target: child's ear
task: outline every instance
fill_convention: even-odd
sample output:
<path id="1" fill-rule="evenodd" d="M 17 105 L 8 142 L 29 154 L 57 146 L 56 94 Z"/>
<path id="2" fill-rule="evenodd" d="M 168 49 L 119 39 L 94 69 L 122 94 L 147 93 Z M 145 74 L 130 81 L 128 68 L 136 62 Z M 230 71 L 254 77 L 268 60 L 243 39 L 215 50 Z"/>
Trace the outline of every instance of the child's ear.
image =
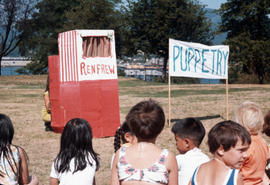
<path id="1" fill-rule="evenodd" d="M 131 139 L 131 134 L 128 132 L 124 134 L 124 137 L 127 142 L 130 143 Z"/>
<path id="2" fill-rule="evenodd" d="M 221 144 L 217 150 L 217 154 L 220 156 L 223 156 L 224 154 L 224 149 L 222 145 Z"/>
<path id="3" fill-rule="evenodd" d="M 127 142 L 133 144 L 135 141 L 135 136 L 129 132 L 128 132 L 124 134 L 124 137 Z"/>
<path id="4" fill-rule="evenodd" d="M 189 138 L 185 138 L 184 141 L 187 148 L 190 148 L 192 144 L 192 142 Z"/>

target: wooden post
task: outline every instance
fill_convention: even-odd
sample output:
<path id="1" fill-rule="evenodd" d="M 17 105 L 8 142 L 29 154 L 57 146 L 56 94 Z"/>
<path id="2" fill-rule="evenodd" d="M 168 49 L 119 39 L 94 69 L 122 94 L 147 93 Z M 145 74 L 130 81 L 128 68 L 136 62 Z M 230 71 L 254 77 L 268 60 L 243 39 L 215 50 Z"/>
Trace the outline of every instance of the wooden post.
<path id="1" fill-rule="evenodd" d="M 168 125 L 171 126 L 171 78 L 169 72 L 168 74 L 168 88 L 169 86 L 168 93 L 168 121 L 169 119 Z"/>
<path id="2" fill-rule="evenodd" d="M 226 119 L 229 120 L 229 111 L 228 98 L 229 100 L 228 93 L 229 88 L 228 85 L 228 79 L 226 79 Z"/>
<path id="3" fill-rule="evenodd" d="M 169 64 L 168 69 L 168 124 L 170 128 L 171 125 L 171 82 L 170 71 Z M 168 47 L 168 51 L 169 57 L 168 56 L 167 66 L 168 64 L 170 60 L 169 60 L 171 56 L 170 55 L 170 47 Z M 168 45 L 170 46 L 170 38 L 169 41 Z"/>

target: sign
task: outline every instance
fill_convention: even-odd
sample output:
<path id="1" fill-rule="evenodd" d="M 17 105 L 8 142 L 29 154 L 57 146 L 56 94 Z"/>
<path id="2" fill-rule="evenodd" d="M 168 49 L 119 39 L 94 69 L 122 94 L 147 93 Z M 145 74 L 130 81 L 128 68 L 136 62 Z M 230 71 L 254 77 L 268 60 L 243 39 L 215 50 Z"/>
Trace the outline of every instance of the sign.
<path id="1" fill-rule="evenodd" d="M 228 66 L 229 50 L 229 46 L 223 45 L 209 46 L 197 43 L 179 41 L 173 39 L 169 39 L 169 76 L 190 77 L 198 78 L 219 79 L 228 79 Z"/>
<path id="2" fill-rule="evenodd" d="M 61 68 L 60 75 L 62 82 L 76 81 L 93 80 L 98 80 L 117 79 L 117 70 L 114 37 L 114 30 L 73 30 L 65 32 L 59 34 L 58 43 L 59 47 L 60 67 Z M 108 47 L 109 50 L 111 50 L 110 55 L 105 57 L 103 56 L 87 56 L 89 57 L 84 56 L 84 50 L 90 50 L 93 52 L 98 52 L 98 47 Z M 92 46 L 85 46 L 84 42 L 85 38 L 93 38 L 88 43 L 88 45 L 94 45 Z M 101 43 L 102 37 L 107 38 L 107 43 Z M 84 48 L 84 46 L 89 48 Z M 99 38 L 97 39 L 93 39 L 94 38 Z M 104 51 L 104 49 L 101 50 Z"/>

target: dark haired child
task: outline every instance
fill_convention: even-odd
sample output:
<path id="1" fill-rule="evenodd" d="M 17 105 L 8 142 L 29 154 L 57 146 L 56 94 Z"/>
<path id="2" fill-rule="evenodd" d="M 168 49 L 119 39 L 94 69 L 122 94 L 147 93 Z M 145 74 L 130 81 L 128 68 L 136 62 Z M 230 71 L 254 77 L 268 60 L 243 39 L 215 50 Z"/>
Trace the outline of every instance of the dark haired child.
<path id="1" fill-rule="evenodd" d="M 263 129 L 262 133 L 263 133 L 270 137 L 270 111 L 267 111 L 269 112 L 265 115 L 264 120 Z M 266 170 L 265 171 L 266 173 L 268 178 L 270 178 L 270 159 L 268 159 L 267 162 Z"/>
<path id="2" fill-rule="evenodd" d="M 130 184 L 143 185 L 152 185 L 160 184 L 177 185 L 178 181 L 176 157 L 166 149 L 160 149 L 155 143 L 158 136 L 164 128 L 165 122 L 165 116 L 162 108 L 153 100 L 146 101 L 143 101 L 133 106 L 126 117 L 126 121 L 131 131 L 137 137 L 137 143 L 134 144 L 128 147 L 122 146 L 116 153 L 112 168 L 111 185 L 126 185 Z"/>
<path id="3" fill-rule="evenodd" d="M 262 133 L 264 133 L 268 136 L 270 137 L 270 111 L 268 111 L 268 112 L 264 117 L 264 121 Z"/>
<path id="4" fill-rule="evenodd" d="M 14 128 L 12 123 L 9 117 L 4 114 L 0 114 L 0 184 L 6 184 L 4 185 L 15 184 L 22 184 L 37 185 L 38 181 L 36 177 L 32 177 L 31 181 L 29 184 L 29 179 L 27 159 L 27 155 L 23 148 L 20 147 L 12 144 L 12 142 L 14 134 Z"/>
<path id="5" fill-rule="evenodd" d="M 134 134 L 133 135 L 129 128 L 126 121 L 116 130 L 116 132 L 114 138 L 114 152 L 115 152 L 112 157 L 111 163 L 111 167 L 112 169 L 112 165 L 115 155 L 115 154 L 117 151 L 121 146 L 125 146 L 127 147 L 137 142 L 137 140 Z"/>
<path id="6" fill-rule="evenodd" d="M 174 124 L 171 130 L 174 133 L 176 142 L 176 146 L 180 154 L 176 156 L 176 158 L 178 165 L 178 185 L 188 185 L 193 173 L 198 166 L 204 163 L 209 161 L 209 157 L 200 150 L 199 147 L 205 135 L 205 129 L 201 122 L 198 120 L 194 118 L 186 118 L 178 121 Z"/>
<path id="7" fill-rule="evenodd" d="M 52 127 L 51 126 L 51 111 L 49 91 L 49 76 L 47 76 L 47 80 L 46 87 L 45 91 L 43 95 L 44 103 L 44 107 L 42 109 L 42 118 L 44 122 L 45 127 L 45 131 L 53 131 Z"/>
<path id="8" fill-rule="evenodd" d="M 63 131 L 61 136 L 60 151 L 57 156 L 52 165 L 50 176 L 50 185 L 56 185 L 60 184 L 69 185 L 90 185 L 95 184 L 95 177 L 94 179 L 95 172 L 99 167 L 99 161 L 98 154 L 93 150 L 92 143 L 92 132 L 91 128 L 89 124 L 86 120 L 79 118 L 74 118 L 67 123 Z"/>
<path id="9" fill-rule="evenodd" d="M 251 136 L 251 144 L 247 152 L 247 156 L 240 170 L 245 185 L 264 184 L 270 184 L 269 180 L 265 172 L 265 168 L 267 163 L 267 159 L 269 158 L 269 149 L 268 145 L 265 141 L 260 134 L 264 123 L 263 114 L 260 108 L 256 103 L 248 101 L 244 101 L 237 109 L 235 115 L 237 122 L 247 129 Z"/>
<path id="10" fill-rule="evenodd" d="M 136 142 L 136 138 L 132 132 L 130 130 L 128 126 L 126 120 L 117 130 L 114 137 L 114 151 L 116 152 L 121 146 L 122 145 L 129 146 L 134 143 Z"/>
<path id="11" fill-rule="evenodd" d="M 228 185 L 243 185 L 242 177 L 238 170 L 247 156 L 247 151 L 251 142 L 250 134 L 244 127 L 237 123 L 229 120 L 217 123 L 208 133 L 208 144 L 210 152 L 212 153 L 214 158 L 212 160 L 201 165 L 196 169 L 189 184 L 192 185 L 221 184 Z"/>

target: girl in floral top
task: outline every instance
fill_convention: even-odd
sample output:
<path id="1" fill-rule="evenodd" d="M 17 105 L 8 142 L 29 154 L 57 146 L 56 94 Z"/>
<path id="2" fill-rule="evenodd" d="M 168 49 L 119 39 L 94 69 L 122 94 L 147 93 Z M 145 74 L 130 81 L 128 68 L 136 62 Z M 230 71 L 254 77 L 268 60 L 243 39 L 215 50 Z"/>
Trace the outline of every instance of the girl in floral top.
<path id="1" fill-rule="evenodd" d="M 126 121 L 131 131 L 137 137 L 137 143 L 134 144 L 128 147 L 122 146 L 116 153 L 112 168 L 111 185 L 132 185 L 130 184 L 143 185 L 160 184 L 177 185 L 178 181 L 176 156 L 166 149 L 161 149 L 155 145 L 156 138 L 160 134 L 164 127 L 165 121 L 165 116 L 161 107 L 153 100 L 148 101 L 143 101 L 134 106 L 130 111 L 126 117 Z"/>

